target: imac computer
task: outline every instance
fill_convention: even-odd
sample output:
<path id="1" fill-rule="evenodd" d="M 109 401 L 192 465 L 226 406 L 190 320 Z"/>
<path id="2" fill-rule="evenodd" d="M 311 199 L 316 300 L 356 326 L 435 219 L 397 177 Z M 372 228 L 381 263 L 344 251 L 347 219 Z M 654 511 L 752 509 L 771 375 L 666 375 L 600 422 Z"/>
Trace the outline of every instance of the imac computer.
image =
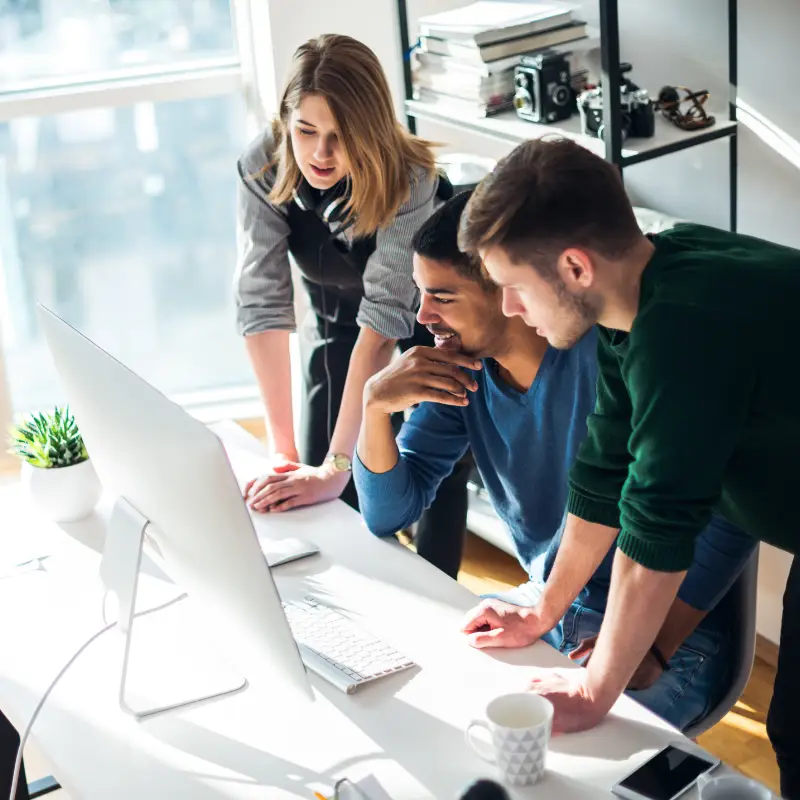
<path id="1" fill-rule="evenodd" d="M 225 449 L 216 434 L 52 312 L 39 305 L 40 323 L 68 399 L 103 487 L 116 500 L 108 526 L 100 572 L 107 590 L 117 598 L 119 631 L 126 637 L 120 688 L 121 707 L 139 718 L 242 689 L 248 684 L 277 701 L 314 697 L 306 667 L 347 693 L 366 683 L 414 666 L 411 660 L 311 596 L 282 602 Z M 193 620 L 197 632 L 185 637 L 184 625 L 153 624 L 165 611 L 146 616 L 134 613 L 143 551 L 188 595 L 179 605 L 186 608 L 187 628 Z M 132 641 L 140 641 L 149 625 L 155 639 L 144 649 L 145 671 L 130 670 Z M 186 654 L 174 639 L 205 646 L 206 655 Z M 203 669 L 219 656 L 226 666 L 219 671 Z M 145 691 L 133 688 L 133 674 L 144 675 Z"/>

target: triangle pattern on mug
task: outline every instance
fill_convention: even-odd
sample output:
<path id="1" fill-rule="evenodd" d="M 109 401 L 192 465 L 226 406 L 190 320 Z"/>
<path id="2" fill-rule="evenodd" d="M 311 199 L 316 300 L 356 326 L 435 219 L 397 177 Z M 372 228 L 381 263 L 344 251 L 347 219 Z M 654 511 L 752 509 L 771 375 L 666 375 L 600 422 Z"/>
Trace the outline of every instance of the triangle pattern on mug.
<path id="1" fill-rule="evenodd" d="M 511 785 L 521 786 L 534 784 L 539 780 L 544 772 L 549 733 L 547 727 L 534 730 L 495 729 L 494 734 L 497 764 L 506 781 Z"/>

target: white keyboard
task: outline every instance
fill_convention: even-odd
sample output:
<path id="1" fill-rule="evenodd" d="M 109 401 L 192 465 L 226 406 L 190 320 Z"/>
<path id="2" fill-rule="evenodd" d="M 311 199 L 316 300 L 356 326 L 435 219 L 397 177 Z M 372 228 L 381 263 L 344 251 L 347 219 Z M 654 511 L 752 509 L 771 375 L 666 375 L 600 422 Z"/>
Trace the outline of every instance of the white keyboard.
<path id="1" fill-rule="evenodd" d="M 365 683 L 415 666 L 414 662 L 354 623 L 336 610 L 321 604 L 312 597 L 306 597 L 301 601 L 284 601 L 283 607 L 306 667 L 342 691 L 349 694 Z"/>

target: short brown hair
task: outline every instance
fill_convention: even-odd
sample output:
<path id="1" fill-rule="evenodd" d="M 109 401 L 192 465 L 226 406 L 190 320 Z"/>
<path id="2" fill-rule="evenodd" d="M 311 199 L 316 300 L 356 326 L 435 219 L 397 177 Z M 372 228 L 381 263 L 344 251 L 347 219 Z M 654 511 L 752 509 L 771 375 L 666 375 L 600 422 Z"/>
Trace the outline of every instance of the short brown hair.
<path id="1" fill-rule="evenodd" d="M 493 247 L 501 247 L 514 264 L 535 264 L 542 272 L 552 274 L 558 255 L 569 247 L 584 247 L 608 258 L 617 257 L 630 249 L 641 233 L 617 168 L 573 141 L 565 138 L 550 138 L 529 141 L 515 148 L 477 187 L 462 216 L 458 243 L 462 250 L 473 253 Z"/>
<path id="2" fill-rule="evenodd" d="M 342 145 L 350 166 L 350 199 L 346 212 L 355 219 L 351 230 L 355 236 L 367 236 L 390 224 L 401 206 L 409 199 L 412 179 L 435 175 L 435 161 L 431 142 L 409 135 L 397 121 L 390 90 L 385 74 L 375 53 L 363 43 L 345 35 L 325 34 L 308 41 L 296 50 L 273 128 L 276 152 L 277 179 L 269 199 L 278 205 L 288 202 L 302 177 L 292 150 L 289 129 L 290 115 L 308 94 L 323 97 L 328 103 L 338 125 Z"/>

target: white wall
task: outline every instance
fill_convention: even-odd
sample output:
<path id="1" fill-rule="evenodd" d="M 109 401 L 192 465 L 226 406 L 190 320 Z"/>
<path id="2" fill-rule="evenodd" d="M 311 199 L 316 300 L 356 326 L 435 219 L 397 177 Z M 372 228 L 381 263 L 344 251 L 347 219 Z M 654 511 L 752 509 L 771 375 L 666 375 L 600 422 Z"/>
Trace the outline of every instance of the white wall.
<path id="1" fill-rule="evenodd" d="M 800 105 L 786 79 L 795 64 L 797 33 L 800 29 L 800 4 L 793 0 L 763 0 L 739 3 L 739 97 L 767 121 L 771 136 L 740 126 L 738 191 L 740 231 L 800 248 Z M 619 0 L 622 58 L 634 64 L 633 80 L 656 94 L 664 84 L 679 84 L 712 92 L 711 108 L 727 114 L 727 0 L 675 0 L 669 4 L 651 0 Z M 298 13 L 299 3 L 288 0 L 269 0 L 276 76 L 281 83 L 294 48 L 304 40 L 323 32 L 345 32 L 369 44 L 381 57 L 397 100 L 398 115 L 402 109 L 402 71 L 394 0 L 302 0 L 302 14 Z M 624 176 L 633 201 L 677 216 L 722 227 L 728 226 L 728 143 L 722 140 L 627 169 Z M 764 636 L 777 642 L 780 628 L 781 599 L 791 558 L 785 553 L 763 545 L 760 564 L 758 630 Z M 417 132 L 446 145 L 445 151 L 461 150 L 498 158 L 510 151 L 507 145 L 421 121 Z M 409 19 L 462 4 L 465 0 L 409 0 Z M 598 0 L 582 0 L 579 14 L 591 24 L 598 25 Z M 417 36 L 412 22 L 411 41 Z"/>
<path id="2" fill-rule="evenodd" d="M 794 0 L 762 0 L 758 3 L 739 2 L 739 97 L 767 123 L 763 128 L 754 124 L 741 114 L 739 140 L 739 211 L 740 231 L 800 248 L 800 141 L 800 103 L 788 98 L 779 76 L 789 74 L 797 58 L 797 34 L 800 29 L 800 5 Z M 758 631 L 770 640 L 777 642 L 779 637 L 782 596 L 791 559 L 788 553 L 762 545 L 759 582 Z"/>
<path id="3" fill-rule="evenodd" d="M 275 65 L 275 76 L 278 87 L 282 86 L 291 63 L 291 57 L 298 46 L 313 37 L 326 33 L 347 34 L 365 43 L 378 55 L 385 67 L 391 88 L 394 95 L 399 116 L 402 111 L 403 92 L 399 32 L 394 0 L 267 0 L 269 6 L 270 26 L 272 33 L 272 55 Z"/>

